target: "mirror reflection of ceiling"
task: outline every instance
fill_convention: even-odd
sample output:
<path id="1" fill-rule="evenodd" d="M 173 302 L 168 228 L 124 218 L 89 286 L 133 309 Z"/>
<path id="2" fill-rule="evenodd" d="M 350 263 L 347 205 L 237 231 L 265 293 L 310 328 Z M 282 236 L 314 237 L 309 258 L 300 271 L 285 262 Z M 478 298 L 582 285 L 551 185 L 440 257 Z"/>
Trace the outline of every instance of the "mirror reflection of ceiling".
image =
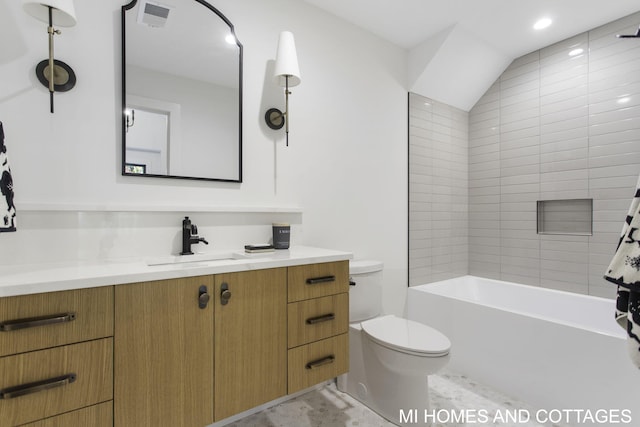
<path id="1" fill-rule="evenodd" d="M 172 74 L 231 88 L 238 88 L 238 45 L 227 43 L 226 38 L 231 34 L 229 26 L 213 12 L 194 0 L 163 0 L 159 2 L 139 0 L 136 5 L 126 16 L 127 38 L 127 64 L 149 69 L 158 70 L 168 74 Z M 168 8 L 169 12 L 163 27 L 153 27 L 146 24 L 137 22 L 140 10 L 147 3 L 154 5 L 160 5 L 162 10 Z M 191 3 L 188 8 L 183 6 L 187 3 Z M 217 70 L 213 74 L 210 70 Z M 189 64 L 188 68 L 182 65 Z"/>

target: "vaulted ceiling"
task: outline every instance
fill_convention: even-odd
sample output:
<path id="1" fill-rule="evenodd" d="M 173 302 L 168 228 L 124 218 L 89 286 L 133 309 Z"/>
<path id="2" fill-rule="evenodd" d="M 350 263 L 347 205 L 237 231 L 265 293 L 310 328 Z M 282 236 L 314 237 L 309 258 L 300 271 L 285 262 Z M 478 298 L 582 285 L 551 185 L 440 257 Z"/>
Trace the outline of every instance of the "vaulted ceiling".
<path id="1" fill-rule="evenodd" d="M 308 3 L 340 17 L 408 51 L 408 90 L 436 99 L 468 111 L 513 59 L 640 10 L 640 3 L 635 0 L 375 0 L 303 0 Z M 536 21 L 545 17 L 551 19 L 553 23 L 543 31 L 532 28 Z"/>

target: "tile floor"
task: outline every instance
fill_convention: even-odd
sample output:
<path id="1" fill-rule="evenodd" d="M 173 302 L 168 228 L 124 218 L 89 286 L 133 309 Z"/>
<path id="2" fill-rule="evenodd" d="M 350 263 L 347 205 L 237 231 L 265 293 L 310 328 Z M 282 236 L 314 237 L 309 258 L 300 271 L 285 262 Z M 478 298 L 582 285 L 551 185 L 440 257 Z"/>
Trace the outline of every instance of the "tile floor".
<path id="1" fill-rule="evenodd" d="M 228 425 L 232 427 L 394 427 L 395 425 L 387 421 L 350 396 L 337 390 L 333 383 L 322 388 L 312 391 L 248 417 Z M 494 426 L 509 427 L 571 427 L 565 424 L 542 424 L 522 418 L 517 422 L 502 422 L 499 418 L 494 422 L 496 415 L 505 416 L 506 412 L 514 413 L 519 409 L 524 409 L 535 415 L 534 409 L 522 402 L 507 397 L 465 377 L 446 370 L 430 377 L 432 412 L 442 410 L 442 418 L 453 412 L 486 410 L 490 421 L 480 423 L 478 418 L 475 422 L 461 423 L 440 418 L 441 422 L 434 422 L 433 427 L 481 426 L 486 427 Z"/>

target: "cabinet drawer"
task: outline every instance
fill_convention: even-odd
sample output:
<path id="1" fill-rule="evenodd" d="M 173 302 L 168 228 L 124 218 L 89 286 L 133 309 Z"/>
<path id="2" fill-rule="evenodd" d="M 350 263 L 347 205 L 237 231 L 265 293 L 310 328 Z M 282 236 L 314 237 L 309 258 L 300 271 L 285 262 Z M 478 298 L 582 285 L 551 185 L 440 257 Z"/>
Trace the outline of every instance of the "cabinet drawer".
<path id="1" fill-rule="evenodd" d="M 24 425 L 21 427 L 109 427 L 113 427 L 113 406 L 111 401 L 71 412 Z"/>
<path id="2" fill-rule="evenodd" d="M 0 358 L 0 392 L 3 397 L 0 401 L 0 427 L 10 427 L 38 420 L 74 410 L 112 399 L 113 381 L 113 353 L 112 338 L 91 341 Z M 76 378 L 65 379 L 72 373 Z"/>
<path id="3" fill-rule="evenodd" d="M 0 298 L 0 357 L 13 354 L 106 337 L 113 335 L 113 286 L 105 287 L 30 295 Z"/>
<path id="4" fill-rule="evenodd" d="M 349 313 L 348 292 L 335 295 L 302 301 L 294 303 L 288 304 L 288 347 L 291 348 L 329 337 L 345 333 L 348 331 L 348 317 Z"/>
<path id="5" fill-rule="evenodd" d="M 349 282 L 349 261 L 343 261 L 315 264 L 296 266 L 288 268 L 288 302 L 293 302 L 340 293 L 348 292 Z"/>
<path id="6" fill-rule="evenodd" d="M 303 389 L 309 387 L 347 372 L 349 367 L 348 340 L 348 333 L 295 348 L 288 351 L 288 393 L 290 394 Z"/>

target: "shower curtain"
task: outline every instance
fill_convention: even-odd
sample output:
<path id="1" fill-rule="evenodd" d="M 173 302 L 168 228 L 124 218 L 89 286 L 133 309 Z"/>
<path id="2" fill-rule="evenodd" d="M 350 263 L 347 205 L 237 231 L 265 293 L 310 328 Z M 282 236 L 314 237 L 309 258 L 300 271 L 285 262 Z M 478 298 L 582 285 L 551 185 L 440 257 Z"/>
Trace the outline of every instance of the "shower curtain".
<path id="1" fill-rule="evenodd" d="M 605 274 L 605 279 L 618 285 L 618 291 L 615 316 L 619 324 L 628 331 L 628 348 L 631 359 L 636 366 L 640 369 L 640 178 L 639 178 L 634 196 L 626 218 L 616 252 Z"/>
<path id="2" fill-rule="evenodd" d="M 0 218 L 0 232 L 7 232 L 16 231 L 16 211 L 14 203 L 13 181 L 6 152 L 6 147 L 4 143 L 4 131 L 2 122 L 0 122 L 0 191 L 3 197 L 0 197 L 0 214 L 3 218 Z"/>

